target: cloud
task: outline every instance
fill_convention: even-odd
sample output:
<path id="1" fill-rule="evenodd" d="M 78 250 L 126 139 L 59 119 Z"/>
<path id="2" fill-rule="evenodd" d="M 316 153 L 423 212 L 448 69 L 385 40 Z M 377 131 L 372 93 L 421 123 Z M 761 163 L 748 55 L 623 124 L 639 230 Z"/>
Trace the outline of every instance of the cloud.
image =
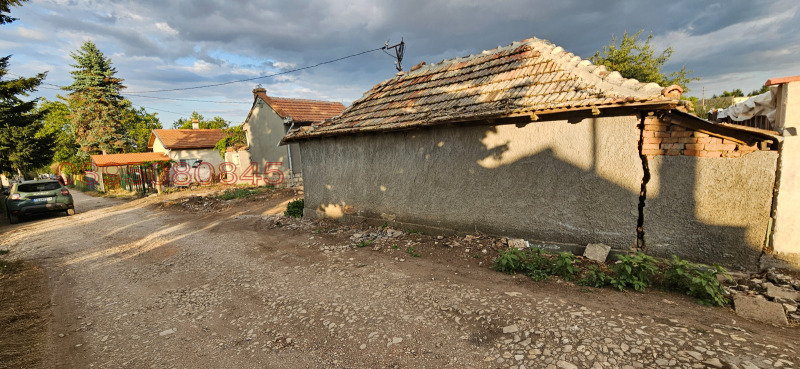
<path id="1" fill-rule="evenodd" d="M 742 0 L 647 2 L 606 0 L 586 1 L 502 0 L 483 2 L 460 0 L 410 0 L 401 2 L 385 0 L 314 0 L 295 2 L 276 0 L 229 1 L 225 0 L 34 0 L 14 9 L 11 15 L 21 19 L 11 27 L 0 27 L 0 46 L 13 55 L 12 68 L 44 62 L 53 66 L 47 82 L 69 84 L 70 54 L 86 39 L 92 39 L 112 60 L 131 91 L 178 88 L 256 77 L 304 67 L 379 47 L 386 42 L 406 41 L 405 68 L 424 60 L 430 63 L 471 54 L 534 36 L 547 39 L 585 58 L 609 43 L 612 34 L 621 35 L 624 31 L 652 33 L 657 48 L 673 47 L 675 51 L 666 70 L 679 69 L 684 64 L 704 79 L 691 85 L 693 92 L 703 89 L 752 89 L 737 83 L 755 83 L 769 73 L 790 73 L 800 55 L 800 25 L 797 1 Z M 376 84 L 395 75 L 394 59 L 378 51 L 299 72 L 212 88 L 159 94 L 164 97 L 224 96 L 233 101 L 252 100 L 251 88 L 260 83 L 275 95 L 327 99 L 349 103 Z M 211 105 L 141 100 L 142 105 L 176 111 L 215 109 Z M 228 106 L 219 109 L 231 112 L 230 120 L 239 121 L 246 111 L 237 114 Z M 165 112 L 162 119 L 178 118 Z M 737 82 L 735 76 L 750 76 Z M 21 43 L 9 38 L 25 39 Z"/>

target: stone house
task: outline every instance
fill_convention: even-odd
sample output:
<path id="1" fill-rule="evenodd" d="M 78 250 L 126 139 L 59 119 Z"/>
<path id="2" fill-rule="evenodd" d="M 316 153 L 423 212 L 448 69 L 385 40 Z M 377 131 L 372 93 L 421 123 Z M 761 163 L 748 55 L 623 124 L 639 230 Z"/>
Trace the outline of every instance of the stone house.
<path id="1" fill-rule="evenodd" d="M 268 96 L 265 88 L 260 87 L 253 90 L 254 102 L 242 127 L 246 134 L 248 144 L 246 149 L 226 152 L 226 161 L 234 164 L 239 182 L 261 184 L 265 183 L 294 185 L 302 181 L 302 157 L 299 145 L 295 144 L 280 146 L 280 140 L 292 128 L 306 126 L 336 116 L 346 108 L 341 103 L 315 100 L 283 98 Z M 244 176 L 250 178 L 255 174 L 255 179 L 240 179 Z"/>
<path id="2" fill-rule="evenodd" d="M 376 85 L 336 118 L 291 130 L 282 143 L 297 143 L 302 149 L 306 216 L 395 223 L 399 226 L 521 237 L 545 245 L 560 245 L 580 250 L 581 245 L 600 242 L 622 251 L 637 249 L 659 256 L 675 254 L 685 258 L 741 269 L 756 269 L 764 251 L 768 251 L 780 137 L 774 132 L 712 123 L 686 113 L 679 88 L 645 84 L 594 65 L 546 41 L 533 38 L 481 53 L 428 65 L 421 64 Z"/>

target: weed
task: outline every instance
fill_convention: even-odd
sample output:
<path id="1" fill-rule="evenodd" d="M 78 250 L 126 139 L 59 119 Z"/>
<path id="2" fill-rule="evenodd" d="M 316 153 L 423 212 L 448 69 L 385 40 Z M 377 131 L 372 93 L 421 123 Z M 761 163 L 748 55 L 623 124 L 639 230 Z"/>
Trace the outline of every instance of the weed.
<path id="1" fill-rule="evenodd" d="M 380 227 L 380 229 L 384 229 L 388 227 L 388 222 L 384 222 Z"/>
<path id="2" fill-rule="evenodd" d="M 551 275 L 554 267 L 550 259 L 545 255 L 541 249 L 535 248 L 533 249 L 528 249 L 527 254 L 527 259 L 525 267 L 526 275 L 536 281 L 544 281 Z"/>
<path id="3" fill-rule="evenodd" d="M 513 274 L 525 271 L 525 255 L 521 250 L 514 248 L 510 248 L 500 252 L 500 255 L 494 260 L 493 268 L 497 271 L 508 274 Z"/>
<path id="4" fill-rule="evenodd" d="M 561 276 L 564 280 L 568 281 L 574 279 L 579 270 L 575 264 L 576 258 L 571 252 L 567 251 L 558 254 L 554 259 L 550 272 L 551 274 Z"/>
<path id="5" fill-rule="evenodd" d="M 714 265 L 713 268 L 703 265 L 693 264 L 686 260 L 682 260 L 673 254 L 668 268 L 664 274 L 664 287 L 667 289 L 685 293 L 690 296 L 697 298 L 701 304 L 709 306 L 723 306 L 728 304 L 729 300 L 725 295 L 726 293 L 717 276 L 723 275 L 729 278 L 726 270 L 718 265 Z"/>
<path id="6" fill-rule="evenodd" d="M 396 245 L 393 245 L 391 248 L 395 250 L 396 250 L 400 248 Z"/>
<path id="7" fill-rule="evenodd" d="M 407 253 L 413 257 L 420 257 L 421 255 L 415 251 L 415 250 L 414 246 L 410 246 L 406 249 L 406 253 Z"/>
<path id="8" fill-rule="evenodd" d="M 606 274 L 595 266 L 590 266 L 587 271 L 585 276 L 578 282 L 579 285 L 588 286 L 596 288 L 601 288 L 609 285 L 611 278 Z"/>
<path id="9" fill-rule="evenodd" d="M 416 229 L 410 229 L 406 232 L 409 234 L 416 234 L 420 233 L 420 231 Z"/>
<path id="10" fill-rule="evenodd" d="M 609 283 L 621 291 L 630 288 L 641 292 L 651 285 L 653 277 L 658 270 L 655 259 L 641 252 L 631 256 L 620 255 L 617 263 L 612 266 L 613 276 Z"/>
<path id="11" fill-rule="evenodd" d="M 359 242 L 359 243 L 355 245 L 360 248 L 368 246 L 374 243 L 376 241 L 373 239 L 371 240 L 366 240 Z"/>
<path id="12" fill-rule="evenodd" d="M 473 258 L 477 259 L 481 259 L 482 257 L 482 255 L 480 254 L 473 254 Z"/>
<path id="13" fill-rule="evenodd" d="M 226 201 L 239 198 L 244 198 L 252 196 L 263 192 L 274 187 L 275 186 L 264 186 L 266 187 L 252 188 L 236 188 L 227 190 L 217 197 L 220 199 Z"/>
<path id="14" fill-rule="evenodd" d="M 296 200 L 289 202 L 287 206 L 287 210 L 284 213 L 285 216 L 300 218 L 303 216 L 304 203 L 304 199 L 296 199 Z"/>

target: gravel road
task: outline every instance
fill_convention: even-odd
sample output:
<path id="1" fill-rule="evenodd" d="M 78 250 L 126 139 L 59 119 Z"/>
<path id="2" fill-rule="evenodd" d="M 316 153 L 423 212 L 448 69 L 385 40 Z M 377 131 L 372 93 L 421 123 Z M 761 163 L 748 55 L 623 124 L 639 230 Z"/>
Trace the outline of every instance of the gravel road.
<path id="1" fill-rule="evenodd" d="M 124 202 L 74 193 L 78 215 L 45 217 L 13 226 L 0 225 L 0 248 L 11 250 L 11 255 L 41 265 L 48 275 L 51 305 L 48 347 L 43 366 L 63 368 L 472 368 L 703 368 L 788 368 L 798 366 L 798 328 L 776 328 L 745 321 L 725 308 L 707 308 L 681 296 L 656 292 L 644 294 L 590 289 L 559 281 L 536 283 L 525 278 L 502 275 L 485 268 L 486 261 L 456 248 L 446 250 L 435 237 L 403 233 L 384 243 L 361 248 L 351 246 L 352 227 L 286 219 L 279 216 L 290 196 L 277 196 L 260 201 L 243 201 L 217 212 L 195 212 L 160 206 L 163 196 Z M 407 245 L 416 243 L 422 257 L 413 257 L 390 245 Z M 169 195 L 180 203 L 182 194 Z"/>

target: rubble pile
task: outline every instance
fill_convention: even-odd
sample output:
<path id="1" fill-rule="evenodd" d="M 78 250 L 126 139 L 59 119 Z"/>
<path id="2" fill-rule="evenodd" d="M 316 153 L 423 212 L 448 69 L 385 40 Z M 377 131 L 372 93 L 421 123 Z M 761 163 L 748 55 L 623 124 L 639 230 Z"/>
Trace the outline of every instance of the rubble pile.
<path id="1" fill-rule="evenodd" d="M 734 297 L 734 301 L 744 302 L 747 298 L 765 300 L 758 306 L 780 306 L 788 321 L 796 324 L 800 324 L 800 309 L 797 308 L 800 304 L 800 279 L 791 276 L 780 272 L 773 268 L 765 272 L 736 280 L 734 285 L 727 287 L 727 289 Z M 742 316 L 745 303 L 735 303 L 737 312 Z M 762 309 L 757 314 L 763 318 L 766 310 Z M 774 309 L 779 312 L 782 310 Z"/>

